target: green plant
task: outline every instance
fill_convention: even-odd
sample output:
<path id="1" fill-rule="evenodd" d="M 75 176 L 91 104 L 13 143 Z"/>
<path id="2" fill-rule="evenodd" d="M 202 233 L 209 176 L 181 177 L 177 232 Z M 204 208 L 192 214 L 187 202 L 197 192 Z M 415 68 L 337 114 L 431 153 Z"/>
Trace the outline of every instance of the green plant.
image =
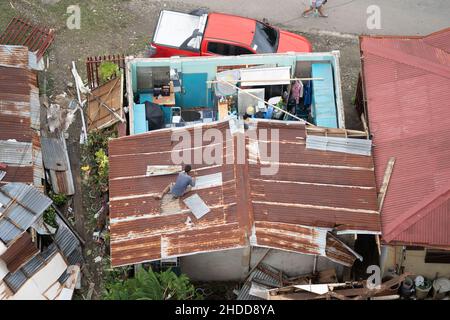
<path id="1" fill-rule="evenodd" d="M 99 67 L 99 71 L 100 79 L 103 82 L 109 81 L 119 75 L 120 70 L 118 65 L 112 62 L 106 61 L 107 62 L 102 62 Z"/>
<path id="2" fill-rule="evenodd" d="M 178 276 L 173 272 L 170 269 L 164 272 L 156 273 L 151 270 L 147 271 L 142 268 L 134 277 L 129 279 L 116 281 L 106 284 L 106 289 L 104 295 L 104 300 L 179 300 L 202 299 L 203 297 L 196 292 L 195 288 L 190 282 L 189 278 L 185 275 Z"/>
<path id="3" fill-rule="evenodd" d="M 67 201 L 68 200 L 66 195 L 62 194 L 55 194 L 51 193 L 50 196 L 50 197 L 53 201 L 54 204 L 58 207 L 65 205 Z"/>
<path id="4" fill-rule="evenodd" d="M 99 149 L 95 154 L 95 158 L 97 167 L 97 173 L 95 177 L 102 191 L 103 190 L 107 190 L 108 186 L 109 166 L 109 161 L 108 157 L 103 149 Z"/>
<path id="5" fill-rule="evenodd" d="M 44 211 L 43 218 L 45 223 L 54 228 L 57 228 L 58 226 L 57 222 L 56 221 L 56 210 L 51 206 L 46 210 Z"/>

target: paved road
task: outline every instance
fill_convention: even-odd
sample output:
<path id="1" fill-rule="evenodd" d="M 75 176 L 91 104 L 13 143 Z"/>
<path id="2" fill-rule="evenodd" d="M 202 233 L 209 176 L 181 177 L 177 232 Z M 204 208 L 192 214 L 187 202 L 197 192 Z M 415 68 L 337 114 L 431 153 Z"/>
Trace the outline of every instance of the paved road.
<path id="1" fill-rule="evenodd" d="M 185 3 L 201 7 L 207 7 L 212 10 L 252 17 L 259 19 L 268 18 L 271 23 L 296 31 L 311 31 L 324 30 L 344 33 L 363 34 L 412 35 L 424 35 L 450 26 L 450 0 L 329 0 L 325 8 L 330 18 L 311 17 L 306 19 L 301 17 L 301 13 L 311 0 L 186 0 L 181 0 Z M 371 30 L 367 28 L 367 8 L 371 5 L 378 5 L 381 11 L 381 30 Z M 166 0 L 167 3 L 178 0 Z"/>

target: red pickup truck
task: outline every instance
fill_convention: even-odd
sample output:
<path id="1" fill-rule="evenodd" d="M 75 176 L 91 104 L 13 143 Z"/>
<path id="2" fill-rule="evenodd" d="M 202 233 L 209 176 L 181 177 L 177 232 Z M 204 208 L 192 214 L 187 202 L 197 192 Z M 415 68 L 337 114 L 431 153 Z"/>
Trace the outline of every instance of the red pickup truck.
<path id="1" fill-rule="evenodd" d="M 158 23 L 156 27 L 149 55 L 151 57 L 192 56 L 233 55 L 292 52 L 312 52 L 312 46 L 306 38 L 271 26 L 265 23 L 252 19 L 220 13 L 207 13 L 189 14 L 172 11 L 163 10 L 160 14 Z"/>

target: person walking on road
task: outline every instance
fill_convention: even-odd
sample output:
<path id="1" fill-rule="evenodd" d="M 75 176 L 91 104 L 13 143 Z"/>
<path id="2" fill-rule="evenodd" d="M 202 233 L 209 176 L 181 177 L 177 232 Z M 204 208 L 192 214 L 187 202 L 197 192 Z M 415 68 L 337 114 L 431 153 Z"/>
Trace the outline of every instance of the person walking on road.
<path id="1" fill-rule="evenodd" d="M 305 18 L 309 17 L 309 13 L 315 10 L 317 10 L 319 14 L 320 17 L 328 17 L 328 15 L 326 14 L 324 14 L 323 9 L 324 4 L 326 4 L 327 0 L 311 0 L 311 4 L 309 8 L 303 12 L 302 16 Z"/>

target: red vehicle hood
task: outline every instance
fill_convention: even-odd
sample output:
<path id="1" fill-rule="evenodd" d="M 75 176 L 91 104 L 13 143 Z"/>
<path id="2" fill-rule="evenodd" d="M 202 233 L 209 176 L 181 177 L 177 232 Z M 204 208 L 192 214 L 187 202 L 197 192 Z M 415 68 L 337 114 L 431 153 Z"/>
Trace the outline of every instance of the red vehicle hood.
<path id="1" fill-rule="evenodd" d="M 310 42 L 305 38 L 299 35 L 294 34 L 286 31 L 280 30 L 280 36 L 278 48 L 277 52 L 280 53 L 292 51 L 295 52 L 312 52 L 312 46 Z"/>

